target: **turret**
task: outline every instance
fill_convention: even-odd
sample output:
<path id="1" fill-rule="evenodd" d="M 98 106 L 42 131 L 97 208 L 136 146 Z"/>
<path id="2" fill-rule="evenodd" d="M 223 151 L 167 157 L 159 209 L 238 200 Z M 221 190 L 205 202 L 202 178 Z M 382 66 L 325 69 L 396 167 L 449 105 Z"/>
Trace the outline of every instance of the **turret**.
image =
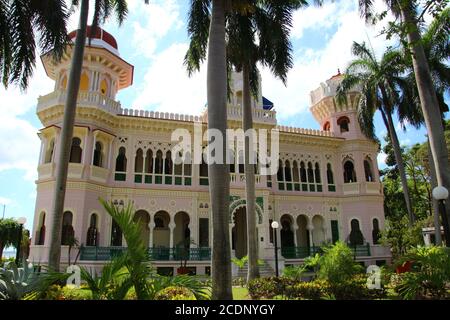
<path id="1" fill-rule="evenodd" d="M 366 137 L 362 133 L 357 118 L 357 111 L 360 94 L 357 88 L 350 91 L 347 95 L 347 103 L 340 105 L 337 102 L 335 98 L 337 88 L 343 78 L 343 74 L 339 73 L 328 79 L 325 83 L 321 83 L 320 87 L 310 93 L 311 101 L 311 112 L 320 125 L 322 130 L 331 132 L 337 137 L 342 137 L 348 139 L 365 139 Z"/>
<path id="2" fill-rule="evenodd" d="M 97 93 L 110 99 L 114 99 L 118 90 L 125 88 L 131 85 L 133 81 L 133 71 L 134 67 L 120 57 L 116 40 L 112 35 L 100 28 L 91 36 L 91 27 L 87 27 L 87 36 L 91 38 L 86 40 L 86 47 L 84 53 L 83 69 L 80 82 L 80 92 L 86 92 Z M 64 90 L 67 88 L 73 46 L 69 45 L 66 52 L 59 63 L 53 59 L 50 51 L 41 57 L 46 72 L 49 77 L 55 81 L 55 91 Z M 74 42 L 76 35 L 76 31 L 72 31 L 68 36 Z"/>

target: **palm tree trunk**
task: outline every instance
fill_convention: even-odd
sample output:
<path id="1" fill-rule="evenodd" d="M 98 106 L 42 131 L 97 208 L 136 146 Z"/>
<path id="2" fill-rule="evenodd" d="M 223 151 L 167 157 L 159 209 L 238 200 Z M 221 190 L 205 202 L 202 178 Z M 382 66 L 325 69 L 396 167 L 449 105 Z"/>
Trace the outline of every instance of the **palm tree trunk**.
<path id="1" fill-rule="evenodd" d="M 4 247 L 2 243 L 0 241 L 0 260 L 3 256 L 3 253 Z"/>
<path id="2" fill-rule="evenodd" d="M 231 254 L 229 232 L 229 187 L 230 179 L 228 166 L 225 161 L 226 149 L 227 107 L 227 78 L 225 32 L 225 0 L 212 0 L 212 12 L 209 37 L 208 50 L 207 82 L 208 122 L 209 136 L 212 129 L 218 130 L 222 135 L 223 140 L 222 147 L 222 163 L 208 164 L 209 176 L 209 185 L 211 204 L 213 228 L 212 263 L 212 300 L 232 300 Z"/>
<path id="3" fill-rule="evenodd" d="M 255 189 L 255 164 L 251 164 L 250 160 L 253 155 L 249 152 L 253 150 L 253 146 L 254 140 L 252 134 L 253 125 L 250 86 L 249 65 L 248 63 L 244 63 L 243 68 L 243 129 L 246 134 L 245 137 L 244 167 L 246 183 L 245 185 L 246 195 L 246 207 L 247 229 L 248 266 L 247 282 L 259 277 L 259 271 L 257 263 L 258 259 L 256 228 L 256 215 L 255 206 L 256 202 Z"/>
<path id="4" fill-rule="evenodd" d="M 400 176 L 403 192 L 408 214 L 410 227 L 415 221 L 415 216 L 412 208 L 410 194 L 409 189 L 407 183 L 407 179 L 400 145 L 391 114 L 390 112 L 384 112 L 383 110 L 382 114 L 386 121 L 388 125 L 387 129 L 389 133 L 389 135 L 393 148 L 395 158 Z M 383 97 L 383 103 L 386 107 L 390 105 L 384 88 L 381 88 L 382 93 Z M 388 109 L 391 110 L 391 108 Z"/>
<path id="5" fill-rule="evenodd" d="M 435 241 L 436 245 L 442 245 L 441 228 L 439 216 L 439 205 L 437 200 L 432 197 L 431 198 L 433 210 L 433 214 L 435 231 Z M 430 146 L 430 144 L 428 141 L 428 149 L 427 147 L 430 168 L 431 188 L 434 189 L 437 185 L 437 180 L 434 162 Z M 449 206 L 447 204 L 446 209 L 448 210 Z"/>
<path id="6" fill-rule="evenodd" d="M 53 220 L 50 243 L 49 262 L 49 267 L 55 271 L 59 271 L 61 251 L 61 232 L 67 176 L 74 122 L 75 120 L 77 99 L 82 69 L 83 58 L 86 39 L 86 31 L 89 6 L 89 0 L 82 0 L 81 5 L 79 21 L 79 25 L 76 36 L 75 44 L 72 54 L 72 59 L 67 92 L 67 98 L 65 106 L 60 142 L 60 151 L 57 164 L 57 170 L 54 195 L 53 214 Z"/>
<path id="7" fill-rule="evenodd" d="M 448 151 L 444 135 L 444 130 L 442 122 L 441 113 L 430 73 L 428 62 L 421 41 L 421 36 L 418 29 L 417 23 L 410 8 L 406 6 L 400 6 L 401 10 L 402 20 L 406 23 L 407 31 L 407 39 L 410 47 L 415 77 L 420 100 L 430 143 L 431 150 L 434 161 L 436 172 L 436 176 L 438 184 L 450 190 L 450 165 L 448 159 Z M 450 221 L 450 214 L 447 209 L 447 220 Z M 445 234 L 448 239 L 450 235 Z M 447 198 L 447 203 L 450 201 Z"/>

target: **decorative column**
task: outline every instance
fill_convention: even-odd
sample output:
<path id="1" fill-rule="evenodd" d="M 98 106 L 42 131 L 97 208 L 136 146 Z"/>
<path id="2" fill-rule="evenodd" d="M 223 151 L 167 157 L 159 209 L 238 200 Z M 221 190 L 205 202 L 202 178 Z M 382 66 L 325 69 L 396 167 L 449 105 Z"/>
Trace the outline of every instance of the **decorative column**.
<path id="1" fill-rule="evenodd" d="M 292 229 L 294 241 L 294 246 L 297 247 L 298 247 L 298 245 L 297 232 L 299 228 L 297 224 L 294 223 L 292 226 Z"/>
<path id="2" fill-rule="evenodd" d="M 174 235 L 173 235 L 175 227 L 176 226 L 175 223 L 171 222 L 170 224 L 169 222 L 170 236 L 170 245 L 169 243 L 170 248 L 173 248 L 174 246 Z"/>
<path id="3" fill-rule="evenodd" d="M 153 248 L 153 232 L 155 225 L 154 221 L 152 221 L 148 224 L 149 228 L 149 248 Z"/>
<path id="4" fill-rule="evenodd" d="M 231 255 L 232 258 L 235 257 L 234 251 L 232 247 L 232 233 L 233 223 L 229 223 L 229 239 L 230 243 Z"/>
<path id="5" fill-rule="evenodd" d="M 307 229 L 309 232 L 308 231 L 309 235 L 309 239 L 310 247 L 314 246 L 313 245 L 313 234 L 314 226 L 310 224 L 307 227 Z"/>

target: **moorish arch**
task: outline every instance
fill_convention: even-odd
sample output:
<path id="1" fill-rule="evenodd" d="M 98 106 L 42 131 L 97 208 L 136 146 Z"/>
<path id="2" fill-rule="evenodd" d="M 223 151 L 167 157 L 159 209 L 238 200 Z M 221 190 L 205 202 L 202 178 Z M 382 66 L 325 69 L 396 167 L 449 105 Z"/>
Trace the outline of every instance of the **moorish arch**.
<path id="1" fill-rule="evenodd" d="M 170 220 L 170 216 L 168 212 L 164 211 L 157 211 L 154 216 L 154 228 L 152 233 L 153 239 L 153 246 L 156 248 L 170 248 L 170 230 L 169 226 Z"/>
<path id="2" fill-rule="evenodd" d="M 313 244 L 316 246 L 320 246 L 324 241 L 325 243 L 325 221 L 323 217 L 319 215 L 315 215 L 312 219 L 313 233 Z"/>
<path id="3" fill-rule="evenodd" d="M 308 221 L 309 221 L 307 216 L 303 214 L 301 214 L 297 216 L 296 221 L 298 228 L 296 233 L 297 239 L 297 246 L 302 247 L 309 247 L 310 245 L 309 238 Z"/>
<path id="4" fill-rule="evenodd" d="M 241 199 L 236 200 L 230 204 L 229 209 L 229 222 L 233 224 L 233 215 L 236 210 L 242 207 L 246 208 L 246 200 L 243 198 L 239 198 Z M 262 224 L 263 222 L 263 211 L 259 204 L 255 202 L 255 209 L 257 216 L 257 224 Z"/>
<path id="5" fill-rule="evenodd" d="M 150 224 L 150 216 L 148 212 L 144 210 L 137 210 L 133 218 L 133 221 L 138 223 L 139 225 L 141 236 L 141 240 L 147 248 L 148 244 L 148 240 L 150 235 L 149 222 Z"/>
<path id="6" fill-rule="evenodd" d="M 294 233 L 293 229 L 294 220 L 292 216 L 288 214 L 285 214 L 280 217 L 280 233 L 281 247 L 284 248 L 295 247 Z"/>
<path id="7" fill-rule="evenodd" d="M 190 222 L 190 218 L 189 214 L 183 211 L 175 213 L 174 219 L 175 227 L 173 233 L 174 246 L 179 247 L 179 246 L 184 247 L 190 247 L 191 231 L 189 226 Z"/>
<path id="8" fill-rule="evenodd" d="M 238 258 L 241 258 L 248 254 L 247 247 L 247 214 L 245 206 L 240 206 L 233 211 L 232 218 L 233 227 L 232 228 L 232 248 L 235 252 L 235 256 Z"/>

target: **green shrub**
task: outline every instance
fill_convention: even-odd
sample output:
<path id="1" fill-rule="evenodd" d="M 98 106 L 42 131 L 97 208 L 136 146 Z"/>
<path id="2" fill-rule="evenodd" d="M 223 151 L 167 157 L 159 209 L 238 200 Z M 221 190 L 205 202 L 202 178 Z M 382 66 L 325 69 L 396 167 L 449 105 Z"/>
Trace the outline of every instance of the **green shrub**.
<path id="1" fill-rule="evenodd" d="M 406 261 L 413 261 L 412 271 L 395 276 L 392 282 L 392 285 L 395 291 L 404 299 L 418 299 L 427 298 L 438 299 L 449 298 L 450 296 L 446 286 L 450 281 L 450 252 L 449 248 L 432 246 L 433 247 L 418 247 L 409 251 L 401 260 Z"/>
<path id="2" fill-rule="evenodd" d="M 293 266 L 285 267 L 283 270 L 283 276 L 297 281 L 301 281 L 302 276 L 306 270 L 306 266 L 305 265 L 301 265 L 299 266 Z"/>
<path id="3" fill-rule="evenodd" d="M 271 299 L 279 295 L 288 296 L 287 288 L 296 284 L 298 281 L 285 277 L 268 277 L 266 278 L 258 278 L 251 281 L 247 284 L 247 288 L 252 299 L 259 299 L 264 298 Z"/>
<path id="4" fill-rule="evenodd" d="M 291 299 L 300 299 L 317 300 L 321 299 L 321 298 L 324 293 L 326 288 L 323 281 L 319 280 L 308 282 L 300 282 L 291 286 L 287 286 L 285 292 L 287 297 Z"/>
<path id="5" fill-rule="evenodd" d="M 234 278 L 232 281 L 232 285 L 234 286 L 238 286 L 245 287 L 246 285 L 246 279 L 242 277 L 237 277 L 239 278 Z"/>
<path id="6" fill-rule="evenodd" d="M 174 286 L 172 287 L 168 287 L 158 292 L 155 296 L 155 300 L 196 300 L 196 299 L 193 293 L 188 289 L 184 287 L 178 287 Z"/>
<path id="7" fill-rule="evenodd" d="M 58 285 L 51 285 L 43 294 L 41 299 L 46 300 L 63 300 L 63 294 L 62 287 Z"/>
<path id="8" fill-rule="evenodd" d="M 92 298 L 92 293 L 91 291 L 87 289 L 77 288 L 73 288 L 66 286 L 62 288 L 62 293 L 64 300 L 91 300 Z"/>

